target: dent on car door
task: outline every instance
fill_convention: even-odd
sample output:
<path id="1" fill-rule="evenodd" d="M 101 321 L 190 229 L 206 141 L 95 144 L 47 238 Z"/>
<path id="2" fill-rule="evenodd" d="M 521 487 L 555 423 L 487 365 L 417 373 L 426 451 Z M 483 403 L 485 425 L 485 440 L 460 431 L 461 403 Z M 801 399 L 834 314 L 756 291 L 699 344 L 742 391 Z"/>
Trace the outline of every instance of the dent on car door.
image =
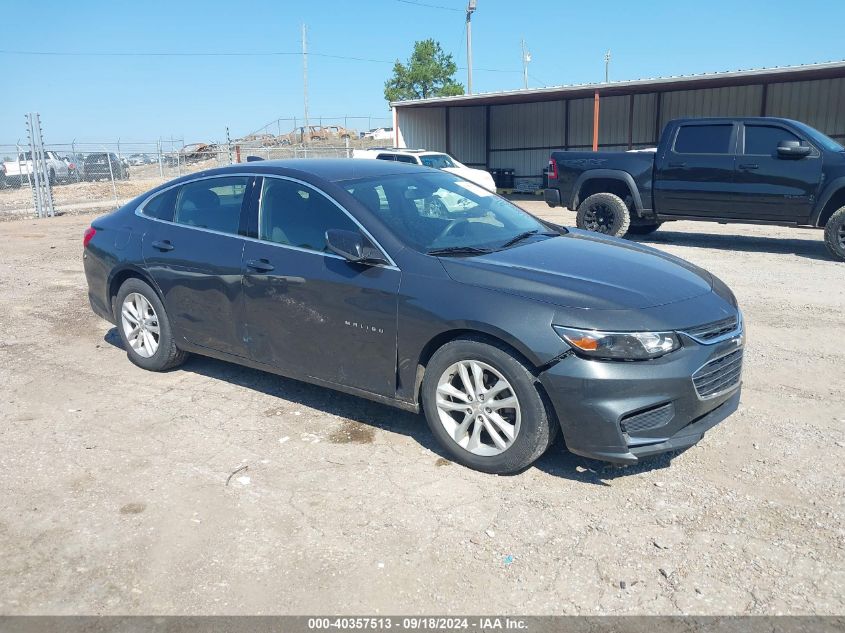
<path id="1" fill-rule="evenodd" d="M 251 355 L 254 360 L 277 368 L 288 375 L 312 378 L 387 396 L 395 394 L 396 316 L 400 273 L 395 267 L 355 264 L 329 252 L 326 246 L 326 231 L 332 229 L 361 230 L 354 220 L 335 202 L 316 188 L 292 179 L 265 177 L 261 186 L 260 200 L 252 216 L 250 232 L 258 239 L 247 241 L 244 252 L 244 292 L 246 331 Z"/>
<path id="2" fill-rule="evenodd" d="M 149 218 L 142 242 L 142 252 L 146 268 L 161 291 L 166 309 L 177 337 L 202 347 L 240 356 L 247 356 L 242 329 L 241 266 L 244 240 L 241 234 L 246 206 L 253 179 L 246 176 L 227 176 L 201 179 L 165 191 L 148 201 L 140 211 L 141 215 Z"/>
<path id="3" fill-rule="evenodd" d="M 692 123 L 680 125 L 661 160 L 654 186 L 654 196 L 657 213 L 680 216 L 730 217 L 736 213 L 733 207 L 735 154 L 737 133 L 735 123 L 725 122 L 704 124 Z"/>

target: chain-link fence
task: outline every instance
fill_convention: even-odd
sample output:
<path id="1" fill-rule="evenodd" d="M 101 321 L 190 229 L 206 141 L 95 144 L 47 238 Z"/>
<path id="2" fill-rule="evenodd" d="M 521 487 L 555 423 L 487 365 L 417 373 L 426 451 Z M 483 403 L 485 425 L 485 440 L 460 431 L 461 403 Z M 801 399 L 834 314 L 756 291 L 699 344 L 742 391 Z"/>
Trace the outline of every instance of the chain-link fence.
<path id="1" fill-rule="evenodd" d="M 295 119 L 279 119 L 244 137 L 212 142 L 187 142 L 183 139 L 171 137 L 148 141 L 127 141 L 117 140 L 98 142 L 43 143 L 43 165 L 55 212 L 62 213 L 112 209 L 164 182 L 187 174 L 246 161 L 250 155 L 267 160 L 309 158 L 350 158 L 354 149 L 392 145 L 392 133 L 385 119 L 374 117 L 342 117 L 331 119 L 316 118 L 307 125 Z M 38 153 L 33 162 L 30 141 L 26 138 L 13 143 L 0 143 L 0 218 L 38 216 L 35 177 L 41 165 L 42 153 Z M 367 121 L 369 135 L 342 124 L 354 121 Z"/>

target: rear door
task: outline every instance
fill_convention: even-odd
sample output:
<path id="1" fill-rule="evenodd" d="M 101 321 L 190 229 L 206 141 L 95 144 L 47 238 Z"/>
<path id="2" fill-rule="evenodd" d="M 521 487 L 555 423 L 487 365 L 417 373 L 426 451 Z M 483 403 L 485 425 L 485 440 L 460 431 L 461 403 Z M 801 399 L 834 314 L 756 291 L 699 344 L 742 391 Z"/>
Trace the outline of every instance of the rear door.
<path id="1" fill-rule="evenodd" d="M 821 177 L 822 159 L 820 152 L 803 137 L 781 125 L 768 122 L 764 124 L 750 123 L 744 124 L 740 141 L 741 150 L 737 159 L 736 178 L 736 211 L 745 218 L 789 222 L 806 222 L 811 214 Z M 797 141 L 807 143 L 813 150 L 811 155 L 803 157 L 780 157 L 776 149 L 781 141 Z"/>
<path id="2" fill-rule="evenodd" d="M 251 356 L 256 361 L 273 366 L 290 375 L 310 377 L 391 397 L 395 395 L 397 316 L 397 307 L 400 272 L 394 265 L 370 266 L 351 263 L 327 250 L 325 236 L 328 229 L 362 230 L 349 214 L 330 198 L 310 185 L 290 178 L 264 177 L 258 211 L 252 221 L 250 232 L 258 238 L 246 241 L 243 259 L 245 318 Z"/>
<path id="3" fill-rule="evenodd" d="M 654 184 L 654 198 L 657 212 L 662 215 L 696 217 L 733 217 L 737 215 L 733 201 L 737 135 L 737 124 L 730 122 L 690 122 L 679 125 L 663 156 L 658 157 L 659 165 Z"/>
<path id="4" fill-rule="evenodd" d="M 138 214 L 150 219 L 142 241 L 142 253 L 148 271 L 161 291 L 166 309 L 176 335 L 198 346 L 238 356 L 248 356 L 243 338 L 241 272 L 244 241 L 242 230 L 247 202 L 253 181 L 250 176 L 218 176 L 196 180 L 167 190 L 145 204 Z"/>

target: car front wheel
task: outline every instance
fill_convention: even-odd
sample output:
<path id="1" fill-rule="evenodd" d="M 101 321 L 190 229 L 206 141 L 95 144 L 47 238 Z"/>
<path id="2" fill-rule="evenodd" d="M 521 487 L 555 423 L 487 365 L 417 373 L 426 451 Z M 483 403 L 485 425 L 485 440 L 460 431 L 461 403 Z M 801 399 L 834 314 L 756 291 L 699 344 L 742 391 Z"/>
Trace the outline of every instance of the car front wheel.
<path id="1" fill-rule="evenodd" d="M 481 339 L 467 338 L 448 342 L 433 355 L 426 368 L 422 386 L 422 405 L 431 431 L 453 461 L 482 472 L 501 474 L 517 472 L 529 466 L 544 453 L 555 437 L 555 428 L 544 401 L 536 385 L 536 379 L 527 366 L 504 347 Z"/>
<path id="2" fill-rule="evenodd" d="M 845 261 L 845 206 L 833 213 L 826 224 L 824 234 L 826 247 L 835 260 Z"/>
<path id="3" fill-rule="evenodd" d="M 181 365 L 187 357 L 187 353 L 177 348 L 168 318 L 163 305 L 154 290 L 141 279 L 131 278 L 122 284 L 116 297 L 115 306 L 119 334 L 130 361 L 142 368 L 153 371 L 163 371 Z"/>

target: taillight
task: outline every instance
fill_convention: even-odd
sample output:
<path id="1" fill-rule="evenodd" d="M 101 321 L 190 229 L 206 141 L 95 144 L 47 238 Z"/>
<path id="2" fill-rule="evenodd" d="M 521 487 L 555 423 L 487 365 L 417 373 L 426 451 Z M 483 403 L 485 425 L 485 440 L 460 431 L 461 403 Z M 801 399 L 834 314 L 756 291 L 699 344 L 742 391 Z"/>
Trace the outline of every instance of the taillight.
<path id="1" fill-rule="evenodd" d="M 554 158 L 550 158 L 549 162 L 548 173 L 548 177 L 551 179 L 558 179 L 558 169 L 557 164 Z"/>
<path id="2" fill-rule="evenodd" d="M 85 230 L 83 237 L 83 248 L 87 248 L 90 242 L 95 235 L 97 230 L 92 227 L 90 227 Z"/>

